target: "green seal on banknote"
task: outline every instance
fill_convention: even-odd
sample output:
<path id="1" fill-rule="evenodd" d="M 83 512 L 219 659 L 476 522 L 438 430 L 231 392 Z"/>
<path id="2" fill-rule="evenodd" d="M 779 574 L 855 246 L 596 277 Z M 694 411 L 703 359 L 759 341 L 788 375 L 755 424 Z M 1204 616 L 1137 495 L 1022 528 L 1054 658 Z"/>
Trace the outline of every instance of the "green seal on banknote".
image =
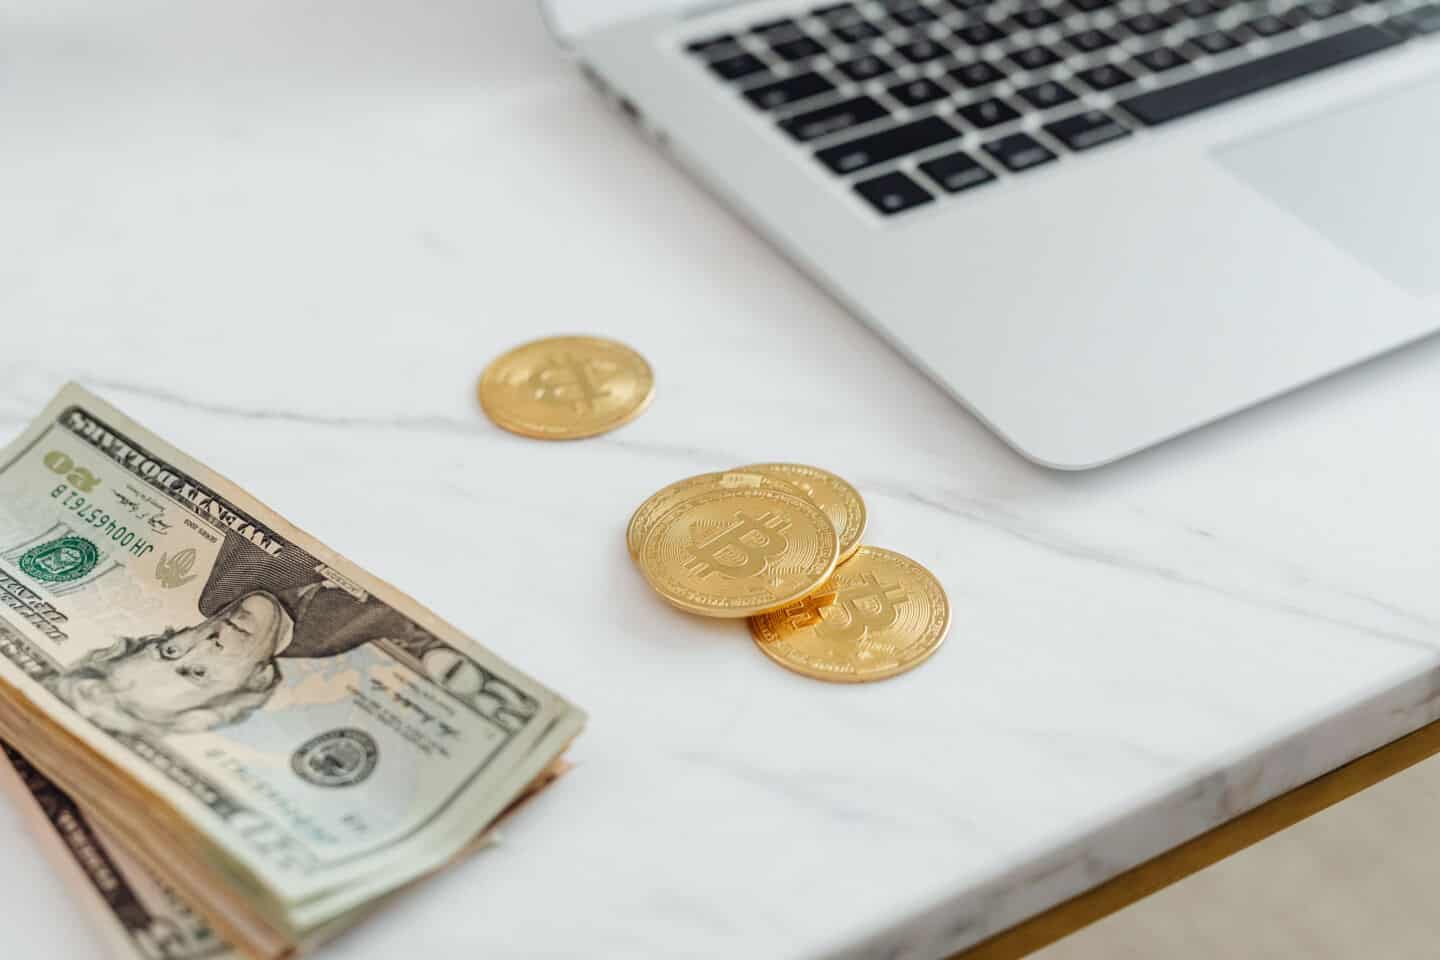
<path id="1" fill-rule="evenodd" d="M 74 581 L 91 572 L 99 561 L 99 551 L 90 541 L 78 536 L 66 536 L 30 549 L 19 560 L 20 569 L 37 581 L 55 583 Z"/>

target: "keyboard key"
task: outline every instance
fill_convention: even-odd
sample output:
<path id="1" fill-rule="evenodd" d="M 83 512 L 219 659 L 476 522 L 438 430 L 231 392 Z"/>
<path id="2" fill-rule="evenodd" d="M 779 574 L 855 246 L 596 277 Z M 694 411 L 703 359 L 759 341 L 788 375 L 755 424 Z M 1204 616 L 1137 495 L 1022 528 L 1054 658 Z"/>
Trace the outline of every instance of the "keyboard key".
<path id="1" fill-rule="evenodd" d="M 1202 34 L 1193 38 L 1192 42 L 1206 53 L 1213 54 L 1219 54 L 1235 48 L 1240 45 L 1240 41 L 1236 40 L 1231 34 L 1219 30 L 1208 33 Z"/>
<path id="2" fill-rule="evenodd" d="M 1189 58 L 1179 51 L 1168 47 L 1160 47 L 1138 54 L 1134 59 L 1154 72 L 1165 72 L 1181 66 L 1189 62 Z"/>
<path id="3" fill-rule="evenodd" d="M 816 156 L 823 164 L 836 173 L 847 174 L 947 142 L 958 137 L 960 132 L 940 117 L 932 116 L 819 151 Z"/>
<path id="4" fill-rule="evenodd" d="M 978 21 L 956 31 L 956 35 L 967 44 L 973 47 L 982 46 L 1000 41 L 1006 37 L 1007 33 L 995 25 L 987 21 Z"/>
<path id="5" fill-rule="evenodd" d="M 712 71 L 721 77 L 728 80 L 737 80 L 763 73 L 767 71 L 766 65 L 756 57 L 747 52 L 711 61 L 709 65 Z"/>
<path id="6" fill-rule="evenodd" d="M 868 54 L 837 64 L 838 69 L 853 81 L 861 82 L 885 75 L 893 71 L 894 67 L 882 57 L 874 54 Z"/>
<path id="7" fill-rule="evenodd" d="M 750 31 L 753 35 L 757 35 L 769 39 L 787 39 L 801 34 L 802 32 L 798 24 L 793 19 L 785 18 L 760 23 L 753 26 Z"/>
<path id="8" fill-rule="evenodd" d="M 1409 36 L 1420 36 L 1440 32 L 1440 4 L 1434 4 L 1416 9 L 1400 15 L 1391 21 L 1391 26 L 1402 31 Z"/>
<path id="9" fill-rule="evenodd" d="M 853 3 L 841 3 L 825 6 L 811 12 L 813 16 L 832 27 L 860 19 L 862 15 Z"/>
<path id="10" fill-rule="evenodd" d="M 808 35 L 797 26 L 787 26 L 782 28 L 774 29 L 759 38 L 768 43 L 772 49 L 783 44 L 806 39 Z"/>
<path id="11" fill-rule="evenodd" d="M 1055 154 L 1025 133 L 1016 133 L 984 145 L 984 149 L 1013 172 L 1020 172 L 1057 159 Z"/>
<path id="12" fill-rule="evenodd" d="M 1107 64 L 1103 64 L 1089 69 L 1080 71 L 1075 75 L 1093 89 L 1097 91 L 1105 91 L 1132 82 L 1134 78 L 1129 72 L 1118 66 Z"/>
<path id="13" fill-rule="evenodd" d="M 1092 12 L 1113 6 L 1119 1 L 1117 0 L 1070 0 L 1071 5 L 1083 12 Z"/>
<path id="14" fill-rule="evenodd" d="M 759 108 L 771 110 L 835 90 L 834 85 L 822 76 L 812 72 L 797 75 L 769 84 L 745 90 L 745 96 Z"/>
<path id="15" fill-rule="evenodd" d="M 729 34 L 722 34 L 698 40 L 687 45 L 685 50 L 698 55 L 707 57 L 716 53 L 736 51 L 737 44 L 734 37 Z"/>
<path id="16" fill-rule="evenodd" d="M 949 76 L 957 82 L 969 89 L 976 89 L 1003 80 L 1006 74 L 994 64 L 982 61 L 961 65 L 950 71 Z"/>
<path id="17" fill-rule="evenodd" d="M 987 129 L 1018 118 L 1020 114 L 1001 99 L 992 98 L 967 105 L 959 109 L 958 113 L 973 126 L 979 129 Z"/>
<path id="18" fill-rule="evenodd" d="M 1400 38 L 1375 26 L 1366 25 L 1278 53 L 1122 101 L 1119 105 L 1147 125 L 1158 125 L 1259 91 L 1268 89 L 1351 60 L 1389 48 L 1403 42 Z"/>
<path id="19" fill-rule="evenodd" d="M 1292 27 L 1298 28 L 1311 21 L 1311 18 L 1307 10 L 1302 6 L 1296 6 L 1279 15 L 1283 21 Z"/>
<path id="20" fill-rule="evenodd" d="M 1292 29 L 1291 25 L 1280 18 L 1271 14 L 1263 14 L 1242 24 L 1258 35 L 1264 37 L 1274 36 Z"/>
<path id="21" fill-rule="evenodd" d="M 1061 57 L 1056 54 L 1048 48 L 1043 46 L 1035 46 L 1012 52 L 1009 56 L 1010 60 L 1022 68 L 1028 70 L 1037 70 L 1060 61 Z"/>
<path id="22" fill-rule="evenodd" d="M 1346 12 L 1353 8 L 1353 3 L 1348 0 L 1310 0 L 1302 5 L 1312 19 L 1319 21 L 1326 20 Z"/>
<path id="23" fill-rule="evenodd" d="M 947 90 L 928 78 L 921 78 L 892 86 L 889 90 L 890 95 L 906 107 L 918 107 L 946 97 L 948 92 Z"/>
<path id="24" fill-rule="evenodd" d="M 957 193 L 988 182 L 994 181 L 997 177 L 984 166 L 964 152 L 958 152 L 931 160 L 920 164 L 920 168 L 936 183 L 949 193 Z"/>
<path id="25" fill-rule="evenodd" d="M 909 27 L 918 26 L 939 20 L 939 16 L 932 11 L 922 6 L 916 6 L 904 7 L 891 11 L 891 17 L 901 25 Z"/>
<path id="26" fill-rule="evenodd" d="M 824 47 L 814 39 L 806 36 L 775 44 L 771 47 L 775 54 L 788 62 L 794 62 L 811 58 L 824 52 Z"/>
<path id="27" fill-rule="evenodd" d="M 803 142 L 820 138 L 889 116 L 889 111 L 871 97 L 862 96 L 789 117 L 780 121 L 780 126 L 798 140 Z"/>
<path id="28" fill-rule="evenodd" d="M 1116 38 L 1105 32 L 1098 29 L 1087 29 L 1069 35 L 1064 38 L 1069 45 L 1082 52 L 1088 53 L 1097 51 L 1113 45 L 1117 42 Z"/>
<path id="29" fill-rule="evenodd" d="M 933 198 L 930 193 L 904 173 L 895 172 L 856 184 L 855 190 L 878 211 L 886 216 L 897 214 L 931 202 Z"/>
<path id="30" fill-rule="evenodd" d="M 1045 130 L 1075 152 L 1083 151 L 1129 135 L 1130 131 L 1110 116 L 1100 111 L 1088 111 L 1046 125 Z"/>
<path id="31" fill-rule="evenodd" d="M 1223 8 L 1207 0 L 1185 0 L 1175 8 L 1187 18 L 1197 19 L 1207 16 Z"/>
<path id="32" fill-rule="evenodd" d="M 1136 35 L 1145 36 L 1165 29 L 1172 25 L 1170 17 L 1149 12 L 1143 12 L 1120 21 L 1128 30 Z"/>
<path id="33" fill-rule="evenodd" d="M 849 44 L 861 43 L 882 36 L 882 31 L 872 24 L 863 20 L 853 22 L 834 27 L 832 33 L 843 42 Z"/>
<path id="34" fill-rule="evenodd" d="M 1058 81 L 1047 81 L 1019 90 L 1018 94 L 1037 109 L 1044 110 L 1077 99 L 1077 95 Z"/>
<path id="35" fill-rule="evenodd" d="M 1011 18 L 1011 22 L 1019 29 L 1037 29 L 1058 22 L 1059 18 L 1052 12 L 1044 7 L 1038 6 L 1032 6 L 1018 12 Z"/>
<path id="36" fill-rule="evenodd" d="M 938 59 L 946 55 L 948 51 L 939 44 L 927 38 L 917 38 L 896 46 L 896 51 L 908 61 L 916 64 L 928 62 Z"/>

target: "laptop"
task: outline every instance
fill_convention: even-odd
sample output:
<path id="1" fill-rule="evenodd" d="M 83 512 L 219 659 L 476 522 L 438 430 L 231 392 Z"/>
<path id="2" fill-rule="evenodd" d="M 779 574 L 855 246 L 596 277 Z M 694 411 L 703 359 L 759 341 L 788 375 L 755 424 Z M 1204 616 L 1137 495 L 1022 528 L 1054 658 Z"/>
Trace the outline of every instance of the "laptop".
<path id="1" fill-rule="evenodd" d="M 549 0 L 545 14 L 590 78 L 625 115 L 851 311 L 1024 456 L 1053 468 L 1082 469 L 1104 464 L 1440 331 L 1440 2 L 1425 0 L 738 0 Z"/>

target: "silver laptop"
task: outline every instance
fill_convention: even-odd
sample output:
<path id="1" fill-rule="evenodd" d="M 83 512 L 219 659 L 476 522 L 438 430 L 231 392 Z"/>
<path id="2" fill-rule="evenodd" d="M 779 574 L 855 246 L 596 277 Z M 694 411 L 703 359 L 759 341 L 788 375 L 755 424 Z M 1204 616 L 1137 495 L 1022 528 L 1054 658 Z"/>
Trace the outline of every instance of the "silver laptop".
<path id="1" fill-rule="evenodd" d="M 632 120 L 788 256 L 1023 455 L 1048 466 L 1077 469 L 1106 463 L 1440 330 L 1440 1 L 1427 0 L 758 0 L 696 4 L 687 0 L 551 0 L 546 14 L 591 78 Z"/>

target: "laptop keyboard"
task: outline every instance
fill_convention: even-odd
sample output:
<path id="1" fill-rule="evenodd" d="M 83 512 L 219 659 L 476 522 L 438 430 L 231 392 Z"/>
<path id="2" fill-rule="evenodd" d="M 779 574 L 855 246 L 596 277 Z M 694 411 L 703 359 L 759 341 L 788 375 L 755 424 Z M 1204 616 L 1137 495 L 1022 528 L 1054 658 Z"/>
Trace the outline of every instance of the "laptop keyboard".
<path id="1" fill-rule="evenodd" d="M 773 117 L 780 130 L 883 215 L 894 215 L 1055 162 L 1064 156 L 1122 140 L 1139 128 L 1154 127 L 1430 34 L 1440 34 L 1440 4 L 1429 0 L 867 0 L 819 6 L 793 16 L 749 24 L 745 29 L 696 39 L 685 48 L 721 82 L 733 87 L 752 108 Z"/>

